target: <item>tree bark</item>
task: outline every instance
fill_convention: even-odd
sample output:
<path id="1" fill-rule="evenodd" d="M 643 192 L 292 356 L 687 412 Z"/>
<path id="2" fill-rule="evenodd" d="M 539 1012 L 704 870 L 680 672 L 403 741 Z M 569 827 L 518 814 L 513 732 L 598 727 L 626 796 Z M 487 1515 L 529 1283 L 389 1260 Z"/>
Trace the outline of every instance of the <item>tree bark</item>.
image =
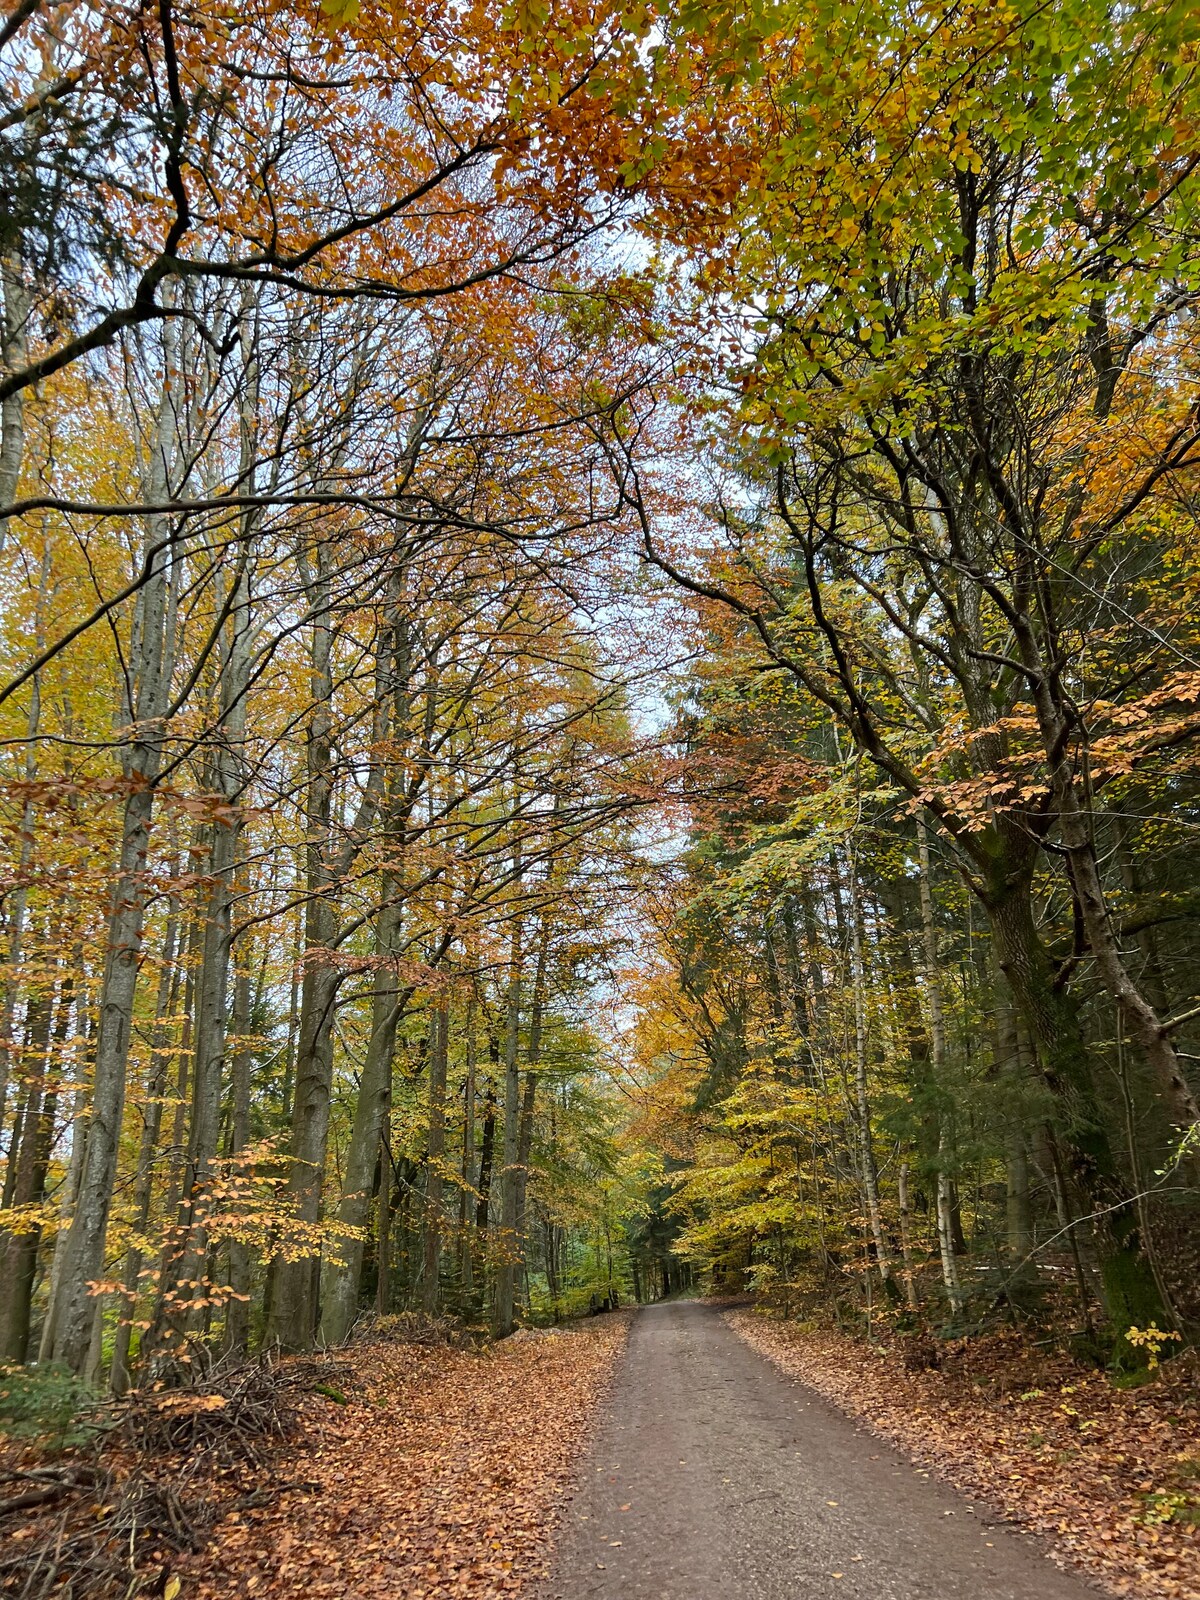
<path id="1" fill-rule="evenodd" d="M 443 1186 L 442 1164 L 445 1148 L 445 1096 L 447 1073 L 449 1015 L 448 996 L 439 996 L 431 1016 L 431 1036 L 429 1058 L 429 1093 L 426 1150 L 426 1173 L 422 1276 L 422 1308 L 428 1315 L 435 1315 L 439 1302 L 440 1266 L 443 1225 L 442 1208 Z"/>
<path id="2" fill-rule="evenodd" d="M 856 866 L 852 858 L 849 864 L 850 903 L 849 928 L 854 1016 L 855 1084 L 861 1173 L 869 1226 L 876 1253 L 876 1266 L 886 1293 L 894 1292 L 894 1277 L 890 1253 L 883 1226 L 869 1097 L 867 1068 L 868 1048 L 862 917 L 861 904 L 856 877 Z"/>
<path id="3" fill-rule="evenodd" d="M 519 1263 L 518 1216 L 518 1171 L 520 1140 L 520 1092 L 519 1053 L 522 975 L 522 932 L 519 921 L 514 919 L 511 940 L 504 1059 L 504 1095 L 503 1162 L 500 1174 L 500 1219 L 492 1323 L 493 1337 L 504 1338 L 513 1331 L 516 1275 Z"/>
<path id="4" fill-rule="evenodd" d="M 73 979 L 69 973 L 64 976 L 59 993 L 56 1028 L 51 1029 L 52 999 L 48 992 L 35 997 L 27 1023 L 23 1061 L 30 1064 L 26 1071 L 27 1095 L 18 1151 L 9 1160 L 16 1169 L 11 1203 L 14 1208 L 34 1207 L 44 1199 L 57 1105 L 59 1071 L 55 1069 L 55 1057 L 66 1037 L 72 1003 Z M 29 1217 L 19 1232 L 6 1232 L 0 1258 L 0 1358 L 21 1365 L 27 1360 L 33 1292 L 42 1227 Z"/>
<path id="5" fill-rule="evenodd" d="M 909 1163 L 901 1160 L 898 1175 L 899 1230 L 904 1269 L 903 1273 L 906 1301 L 911 1312 L 919 1312 L 920 1300 L 916 1284 L 911 1237 L 911 1214 L 909 1188 Z"/>
<path id="6" fill-rule="evenodd" d="M 333 684 L 330 557 L 324 542 L 318 541 L 305 586 L 313 619 L 310 640 L 311 709 L 307 738 L 305 943 L 289 1149 L 288 1197 L 299 1224 L 314 1229 L 319 1219 L 328 1134 L 333 1063 L 332 1025 L 339 976 L 332 955 L 337 932 L 330 853 L 331 848 L 333 727 Z M 280 1258 L 276 1263 L 268 1325 L 268 1342 L 286 1349 L 305 1349 L 311 1344 L 314 1328 L 312 1259 L 305 1254 L 298 1259 Z"/>
<path id="7" fill-rule="evenodd" d="M 527 1200 L 538 1083 L 549 939 L 549 922 L 547 913 L 543 913 L 531 1000 L 526 1072 L 521 1106 L 518 1147 L 517 1198 L 517 1247 L 522 1269 L 525 1263 L 529 1232 L 527 1214 Z"/>
<path id="8" fill-rule="evenodd" d="M 931 888 L 931 866 L 927 823 L 921 816 L 918 823 L 919 888 L 925 969 L 925 987 L 928 1001 L 932 1068 L 939 1092 L 947 1097 L 945 1025 L 936 929 Z M 957 1319 L 962 1313 L 964 1301 L 955 1255 L 951 1171 L 952 1149 L 947 1136 L 946 1113 L 939 1114 L 936 1188 L 937 1230 L 944 1285 L 952 1316 Z"/>
<path id="9" fill-rule="evenodd" d="M 1118 1332 L 1131 1325 L 1141 1325 L 1165 1314 L 1151 1271 L 1142 1254 L 1137 1209 L 1121 1176 L 1098 1107 L 1076 1001 L 1057 984 L 1052 962 L 1036 930 L 1027 880 L 996 885 L 986 902 L 999 964 L 1009 984 L 1039 1070 L 1060 1107 L 1071 1177 L 1088 1203 L 1099 1250 L 1101 1278 L 1108 1315 Z"/>
<path id="10" fill-rule="evenodd" d="M 464 1097 L 462 1156 L 460 1180 L 459 1233 L 462 1294 L 467 1302 L 474 1293 L 474 1250 L 471 1235 L 471 1192 L 476 1187 L 475 1159 L 476 1066 L 474 1021 L 475 1001 L 473 993 L 467 1004 L 465 1024 L 466 1079 Z"/>
<path id="11" fill-rule="evenodd" d="M 1122 958 L 1109 913 L 1088 819 L 1076 784 L 1063 763 L 1058 778 L 1060 828 L 1085 936 L 1102 983 L 1125 1017 L 1173 1126 L 1185 1135 L 1200 1126 L 1200 1104 L 1187 1079 L 1167 1025 L 1130 974 Z M 1200 1147 L 1189 1152 L 1191 1170 L 1200 1169 Z"/>
<path id="12" fill-rule="evenodd" d="M 154 1159 L 160 1136 L 170 1057 L 170 1013 L 179 993 L 181 974 L 176 957 L 178 940 L 179 900 L 172 896 L 164 934 L 147 1091 L 134 1194 L 134 1237 L 144 1235 L 150 1214 L 153 1195 Z M 143 1251 L 137 1242 L 127 1252 L 124 1273 L 126 1299 L 116 1329 L 109 1384 L 117 1396 L 126 1393 L 131 1381 L 129 1354 L 143 1262 Z"/>
<path id="13" fill-rule="evenodd" d="M 248 1042 L 251 1025 L 251 976 L 244 955 L 234 977 L 234 998 L 232 1030 L 235 1041 L 232 1062 L 232 1098 L 229 1152 L 234 1165 L 251 1142 L 251 1078 L 252 1054 Z M 226 1305 L 223 1347 L 226 1353 L 236 1356 L 244 1355 L 248 1347 L 250 1327 L 251 1259 L 249 1246 L 235 1237 L 229 1244 L 229 1297 Z"/>
<path id="14" fill-rule="evenodd" d="M 154 514 L 145 518 L 144 556 L 148 577 L 138 592 L 130 651 L 130 735 L 121 757 L 127 792 L 123 810 L 119 866 L 109 914 L 90 1109 L 76 1206 L 64 1248 L 53 1357 L 81 1374 L 87 1363 L 95 1317 L 90 1285 L 103 1276 L 105 1238 L 114 1189 L 146 898 L 146 875 L 156 784 L 162 757 L 162 719 L 169 693 L 171 641 L 168 637 L 169 591 L 174 560 L 171 550 L 161 548 L 167 536 L 166 518 Z M 174 452 L 174 426 L 180 376 L 174 322 L 164 324 L 164 379 L 144 492 L 148 503 L 159 503 L 167 497 Z"/>
<path id="15" fill-rule="evenodd" d="M 408 819 L 415 796 L 404 777 L 411 708 L 412 647 L 408 628 L 400 612 L 403 571 L 393 574 L 388 614 L 376 640 L 376 704 L 372 744 L 379 750 L 391 735 L 395 775 L 388 781 L 383 834 L 389 861 L 380 874 L 380 899 L 374 926 L 375 975 L 372 987 L 371 1030 L 358 1089 L 337 1216 L 339 1258 L 326 1261 L 322 1285 L 321 1336 L 323 1344 L 340 1344 L 350 1331 L 357 1310 L 373 1177 L 391 1097 L 396 1035 L 404 1002 L 397 963 L 403 925 L 401 864 L 406 843 Z"/>
<path id="16" fill-rule="evenodd" d="M 175 1238 L 164 1265 L 155 1322 L 145 1342 L 156 1360 L 168 1361 L 182 1350 L 181 1337 L 206 1325 L 211 1295 L 208 1270 L 211 1188 L 216 1172 L 226 1068 L 234 884 L 242 826 L 239 802 L 245 782 L 246 697 L 249 677 L 252 596 L 249 575 L 249 529 L 245 529 L 227 597 L 230 623 L 220 662 L 219 704 L 209 776 L 211 792 L 222 808 L 208 826 L 208 900 L 204 912 L 200 970 L 196 984 L 195 1033 L 189 1137 Z M 244 472 L 249 473 L 253 464 L 243 459 Z"/>
<path id="17" fill-rule="evenodd" d="M 484 1115 L 481 1140 L 478 1186 L 478 1199 L 476 1209 L 476 1230 L 481 1239 L 488 1234 L 490 1219 L 490 1201 L 493 1173 L 497 1102 L 494 1082 L 490 1076 L 486 1081 L 484 1100 Z M 499 1060 L 498 1048 L 495 1053 L 495 1060 Z"/>
<path id="18" fill-rule="evenodd" d="M 5 371 L 10 373 L 24 370 L 28 361 L 28 329 L 31 310 L 31 300 L 24 267 L 18 250 L 8 250 L 0 261 L 0 280 L 3 286 L 2 347 L 0 355 Z M 5 397 L 0 408 L 0 553 L 4 549 L 9 528 L 7 508 L 13 505 L 17 497 L 24 455 L 25 423 L 24 407 L 25 391 L 20 389 Z"/>

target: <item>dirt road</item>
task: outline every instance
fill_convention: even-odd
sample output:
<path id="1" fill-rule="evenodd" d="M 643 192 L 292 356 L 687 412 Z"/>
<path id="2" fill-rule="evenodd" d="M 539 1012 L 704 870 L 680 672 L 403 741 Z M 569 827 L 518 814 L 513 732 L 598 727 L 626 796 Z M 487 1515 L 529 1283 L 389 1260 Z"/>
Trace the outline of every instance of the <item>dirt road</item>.
<path id="1" fill-rule="evenodd" d="M 546 1600 L 1009 1600 L 1097 1600 L 1086 1583 L 1057 1569 L 1034 1545 L 924 1474 L 804 1387 L 788 1380 L 736 1336 L 714 1308 L 696 1303 L 675 1303 L 641 1310 L 565 1521 Z"/>

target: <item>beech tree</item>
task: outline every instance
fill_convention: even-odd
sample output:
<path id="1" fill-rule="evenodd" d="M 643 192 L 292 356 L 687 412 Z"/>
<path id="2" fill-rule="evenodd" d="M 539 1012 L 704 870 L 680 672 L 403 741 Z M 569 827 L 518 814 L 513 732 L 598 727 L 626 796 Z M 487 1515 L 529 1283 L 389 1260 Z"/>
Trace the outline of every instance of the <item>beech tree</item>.
<path id="1" fill-rule="evenodd" d="M 610 89 L 589 95 L 589 156 L 563 106 L 589 78 L 574 25 L 521 70 L 523 33 L 499 15 L 350 18 L 262 14 L 220 25 L 166 11 L 97 17 L 71 6 L 13 16 L 18 118 L 7 123 L 18 194 L 6 270 L 4 519 L 10 610 L 3 698 L 24 750 L 6 791 L 15 840 L 1 1050 L 13 1277 L 6 1343 L 94 1377 L 109 1357 L 116 1388 L 148 1364 L 168 1375 L 198 1347 L 343 1337 L 357 1314 L 369 1253 L 382 1311 L 415 1293 L 434 1311 L 445 1244 L 446 1104 L 463 993 L 481 1010 L 509 989 L 511 1074 L 544 1026 L 545 979 L 534 982 L 532 1020 L 502 957 L 525 922 L 513 851 L 540 884 L 546 851 L 604 826 L 630 802 L 609 767 L 630 740 L 617 715 L 627 663 L 595 647 L 578 607 L 586 569 L 601 569 L 625 514 L 598 443 L 657 358 L 640 342 L 646 303 L 588 241 L 630 203 L 595 174 L 620 141 Z M 505 1217 L 476 1293 L 499 1281 L 500 1323 L 512 1325 L 536 1096 L 527 1089 L 490 1158 Z M 394 1180 L 422 1198 L 423 1271 L 393 1272 Z M 421 1148 L 396 1141 L 395 1075 L 399 1059 L 429 1091 Z M 600 10 L 580 22 L 618 74 L 639 73 L 634 36 Z M 32 962 L 61 915 L 76 951 L 51 977 Z M 482 1177 L 463 1133 L 460 1184 Z M 372 1018 L 360 1074 L 353 1044 L 362 1015 Z M 547 832 L 542 802 L 561 791 L 560 820 Z M 554 78 L 560 47 L 581 78 Z"/>
<path id="2" fill-rule="evenodd" d="M 692 238 L 703 238 L 714 316 L 733 325 L 723 377 L 740 392 L 727 408 L 737 442 L 712 449 L 714 546 L 708 559 L 674 548 L 652 524 L 631 434 L 621 454 L 630 496 L 642 502 L 646 557 L 705 604 L 724 604 L 742 623 L 764 669 L 789 675 L 919 818 L 922 861 L 933 832 L 987 919 L 993 952 L 1056 1112 L 1066 1163 L 1099 1233 L 1106 1300 L 1117 1325 L 1162 1313 L 1130 1173 L 1122 1172 L 1102 1109 L 1081 985 L 1100 982 L 1175 1134 L 1171 1170 L 1193 1171 L 1197 1102 L 1176 1039 L 1190 1017 L 1189 994 L 1153 996 L 1124 950 L 1107 873 L 1108 803 L 1137 772 L 1188 774 L 1196 708 L 1190 631 L 1163 633 L 1154 574 L 1184 539 L 1196 445 L 1194 413 L 1174 382 L 1194 355 L 1190 30 L 1170 6 L 1118 17 L 1101 8 L 955 9 L 925 35 L 918 14 L 883 6 L 851 21 L 818 4 L 764 11 L 758 61 L 741 73 L 729 129 L 750 177 L 733 209 L 684 208 Z M 935 941 L 923 934 L 930 1052 L 941 1054 Z M 1070 927 L 1055 926 L 1063 895 Z"/>

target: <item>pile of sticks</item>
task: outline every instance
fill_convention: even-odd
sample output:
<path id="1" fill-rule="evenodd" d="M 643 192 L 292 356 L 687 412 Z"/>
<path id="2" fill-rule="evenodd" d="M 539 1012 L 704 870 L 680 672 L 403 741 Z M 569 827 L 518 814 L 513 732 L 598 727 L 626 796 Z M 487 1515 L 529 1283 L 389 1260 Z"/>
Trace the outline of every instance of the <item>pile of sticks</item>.
<path id="1" fill-rule="evenodd" d="M 269 1481 L 271 1457 L 301 1428 L 300 1406 L 306 1393 L 333 1394 L 332 1383 L 345 1384 L 343 1364 L 321 1359 L 274 1363 L 267 1359 L 217 1364 L 185 1376 L 182 1382 L 135 1390 L 95 1411 L 96 1444 L 62 1462 L 27 1462 L 23 1457 L 0 1469 L 0 1596 L 30 1600 L 129 1600 L 150 1590 L 162 1591 L 177 1556 L 198 1551 L 229 1501 L 239 1504 L 248 1483 L 253 1483 L 255 1503 L 291 1485 Z"/>

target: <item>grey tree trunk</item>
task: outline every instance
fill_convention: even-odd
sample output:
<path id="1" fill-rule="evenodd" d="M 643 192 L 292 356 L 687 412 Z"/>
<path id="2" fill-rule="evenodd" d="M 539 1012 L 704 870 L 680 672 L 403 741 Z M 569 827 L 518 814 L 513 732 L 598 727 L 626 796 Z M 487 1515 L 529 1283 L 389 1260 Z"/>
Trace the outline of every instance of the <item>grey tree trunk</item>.
<path id="1" fill-rule="evenodd" d="M 378 1314 L 386 1315 L 391 1309 L 391 1240 L 393 1175 L 388 1123 L 389 1103 L 384 1112 L 384 1126 L 381 1134 L 379 1151 L 380 1177 L 376 1218 L 377 1275 L 375 1307 Z"/>
<path id="2" fill-rule="evenodd" d="M 549 914 L 543 911 L 531 1002 L 526 1072 L 520 1117 L 517 1183 L 517 1244 L 523 1281 L 529 1234 L 527 1198 L 538 1083 L 549 937 Z"/>
<path id="3" fill-rule="evenodd" d="M 85 1091 L 81 1083 L 74 1091 L 68 1125 L 72 1130 L 71 1152 L 59 1205 L 59 1223 L 54 1239 L 46 1302 L 46 1307 L 37 1354 L 38 1364 L 45 1364 L 50 1360 L 56 1334 L 65 1256 L 64 1245 L 77 1200 L 84 1151 Z M 73 966 L 78 972 L 82 967 L 82 953 L 77 948 Z M 88 1027 L 85 1019 L 81 1033 Z"/>
<path id="4" fill-rule="evenodd" d="M 931 867 L 928 830 L 924 817 L 918 817 L 919 892 L 931 1052 L 931 1062 L 937 1087 L 941 1094 L 948 1095 L 946 1076 L 946 1038 L 937 935 L 931 887 Z M 947 1130 L 947 1116 L 943 1111 L 938 1120 L 936 1207 L 938 1240 L 944 1286 L 952 1315 L 955 1319 L 962 1314 L 964 1301 L 954 1248 L 954 1230 L 951 1164 L 953 1151 Z"/>
<path id="5" fill-rule="evenodd" d="M 20 986 L 19 979 L 23 954 L 27 908 L 27 876 L 32 862 L 34 842 L 34 813 L 32 803 L 27 800 L 22 809 L 17 884 L 8 899 L 9 933 L 8 974 L 3 983 L 3 998 L 0 1002 L 0 1137 L 4 1128 L 15 1018 Z M 41 675 L 35 674 L 32 681 L 29 709 L 26 722 L 24 778 L 31 785 L 37 775 L 37 736 L 41 719 Z M 44 551 L 41 574 L 41 592 L 48 595 L 51 584 L 51 545 L 47 540 Z M 39 653 L 45 643 L 39 603 L 35 648 Z M 14 1154 L 17 1131 L 15 1126 L 9 1148 L 10 1164 Z"/>
<path id="6" fill-rule="evenodd" d="M 181 974 L 177 956 L 179 909 L 178 899 L 172 898 L 164 932 L 161 969 L 155 1007 L 155 1025 L 152 1039 L 150 1069 L 134 1196 L 134 1218 L 135 1236 L 143 1235 L 149 1218 L 153 1195 L 154 1159 L 159 1141 L 170 1057 L 170 1012 L 180 990 Z M 144 1260 L 141 1247 L 135 1243 L 127 1253 L 124 1271 L 126 1299 L 116 1330 L 109 1382 L 115 1395 L 126 1393 L 131 1381 L 129 1355 L 138 1288 Z"/>
<path id="7" fill-rule="evenodd" d="M 333 1072 L 333 1025 L 339 977 L 334 955 L 338 937 L 337 888 L 354 861 L 378 803 L 381 783 L 378 767 L 372 772 L 348 837 L 335 856 L 332 845 L 333 647 L 329 551 L 318 541 L 311 566 L 301 558 L 312 619 L 310 676 L 312 699 L 307 748 L 306 845 L 306 885 L 305 944 L 289 1149 L 288 1193 L 294 1216 L 304 1234 L 310 1237 L 321 1221 Z M 267 1341 L 285 1349 L 310 1348 L 317 1331 L 320 1276 L 320 1258 L 307 1250 L 297 1258 L 276 1260 L 267 1323 Z"/>
<path id="8" fill-rule="evenodd" d="M 234 884 L 242 825 L 238 804 L 246 782 L 246 700 L 250 673 L 252 528 L 247 521 L 220 601 L 228 616 L 219 658 L 219 700 L 208 772 L 209 788 L 217 810 L 207 827 L 209 896 L 204 909 L 200 968 L 196 983 L 195 1036 L 188 1143 L 175 1236 L 164 1263 L 155 1322 L 146 1342 L 156 1362 L 168 1361 L 181 1352 L 182 1335 L 205 1326 L 211 1297 L 208 1275 L 210 1190 L 217 1160 L 226 1065 Z M 252 490 L 254 457 L 243 428 L 242 479 Z M 252 397 L 258 391 L 251 357 L 246 383 Z"/>
<path id="9" fill-rule="evenodd" d="M 310 616 L 310 712 L 307 731 L 305 820 L 306 894 L 303 963 L 290 1120 L 288 1196 L 305 1250 L 296 1260 L 277 1256 L 271 1268 L 271 1290 L 266 1322 L 266 1342 L 285 1349 L 309 1349 L 318 1331 L 322 1263 L 307 1245 L 322 1220 L 333 1074 L 333 1030 L 339 978 L 334 954 L 339 934 L 338 888 L 355 859 L 381 794 L 379 763 L 373 769 L 348 837 L 336 853 L 333 842 L 334 632 L 331 551 L 318 531 L 311 550 L 296 550 Z M 336 482 L 351 442 L 356 400 L 371 344 L 364 340 L 359 346 L 345 406 L 338 420 L 338 438 L 329 467 L 330 480 Z"/>
<path id="10" fill-rule="evenodd" d="M 471 1228 L 472 1212 L 471 1193 L 476 1187 L 476 1146 L 475 1137 L 477 1084 L 474 1018 L 475 999 L 473 993 L 467 1003 L 465 1025 L 466 1081 L 464 1089 L 464 1108 L 459 1213 L 460 1268 L 463 1299 L 469 1301 L 474 1291 L 474 1249 Z"/>
<path id="11" fill-rule="evenodd" d="M 331 840 L 333 699 L 331 597 L 328 551 L 319 541 L 304 580 L 312 619 L 310 643 L 311 710 L 307 742 L 305 943 L 289 1151 L 288 1194 L 299 1222 L 313 1225 L 318 1221 L 327 1144 L 332 1073 L 332 1026 L 338 976 L 331 956 L 336 937 L 336 914 L 332 899 Z M 308 1348 L 313 1335 L 313 1268 L 310 1259 L 278 1260 L 268 1320 L 268 1341 L 287 1349 Z"/>
<path id="12" fill-rule="evenodd" d="M 357 1312 L 373 1177 L 383 1143 L 391 1093 L 397 1030 L 404 1002 L 397 963 L 403 926 L 403 885 L 399 868 L 404 849 L 408 819 L 417 791 L 407 780 L 403 755 L 407 748 L 411 710 L 412 641 L 401 607 L 404 572 L 399 567 L 391 580 L 389 613 L 376 641 L 376 697 L 372 745 L 380 751 L 391 736 L 393 757 L 384 812 L 384 839 L 391 863 L 380 873 L 379 906 L 375 918 L 375 975 L 372 990 L 371 1031 L 360 1079 L 337 1212 L 338 1256 L 325 1261 L 321 1297 L 321 1341 L 326 1345 L 342 1343 L 349 1332 Z M 385 1163 L 379 1179 L 386 1190 L 390 1180 Z"/>
<path id="13" fill-rule="evenodd" d="M 1031 1283 L 1037 1277 L 1028 1152 L 1024 1125 L 1020 1114 L 1024 1097 L 1025 1079 L 1015 1017 L 1004 978 L 993 962 L 996 1054 L 998 1073 L 1011 1090 L 1012 1103 L 1006 1135 L 1006 1251 L 1010 1272 L 1010 1292 L 1020 1283 Z"/>
<path id="14" fill-rule="evenodd" d="M 251 1023 L 251 988 L 250 973 L 244 959 L 234 978 L 233 1032 L 235 1039 L 233 1058 L 230 1156 L 236 1159 L 250 1143 L 250 1114 L 252 1053 L 248 1045 Z M 226 1309 L 223 1345 L 227 1354 L 242 1355 L 248 1349 L 250 1324 L 251 1264 L 250 1250 L 244 1242 L 234 1239 L 229 1243 L 229 1297 Z"/>
<path id="15" fill-rule="evenodd" d="M 867 1033 L 862 914 L 854 863 L 852 859 L 849 866 L 851 906 L 849 919 L 855 1030 L 855 1079 L 862 1182 L 870 1230 L 876 1253 L 877 1268 L 885 1290 L 892 1289 L 894 1278 L 890 1252 L 883 1227 L 868 1088 L 867 1063 Z"/>
<path id="16" fill-rule="evenodd" d="M 10 1151 L 9 1165 L 14 1179 L 10 1201 L 14 1208 L 35 1206 L 43 1197 L 53 1134 L 59 1075 L 54 1066 L 56 1049 L 65 1038 L 72 1003 L 73 981 L 69 971 L 63 979 L 58 1000 L 58 1025 L 52 1038 L 53 997 L 46 989 L 32 998 L 26 1017 L 26 1035 L 22 1053 L 27 1092 L 19 1140 L 14 1130 L 14 1149 Z M 28 1219 L 20 1231 L 6 1232 L 0 1248 L 0 1359 L 22 1364 L 26 1360 L 29 1340 L 32 1298 L 41 1228 Z"/>
<path id="17" fill-rule="evenodd" d="M 105 1238 L 112 1201 L 125 1098 L 126 1078 L 146 900 L 145 878 L 170 679 L 169 592 L 174 562 L 166 519 L 155 514 L 145 518 L 143 557 L 147 578 L 138 592 L 130 648 L 130 729 L 121 757 L 127 792 L 123 813 L 119 868 L 109 913 L 91 1101 L 75 1210 L 66 1240 L 52 1356 L 78 1373 L 85 1371 L 95 1318 L 89 1285 L 103 1276 Z M 171 481 L 180 379 L 174 322 L 164 324 L 164 378 L 144 488 L 148 504 L 166 499 Z"/>
<path id="18" fill-rule="evenodd" d="M 337 1211 L 338 1257 L 327 1259 L 324 1265 L 321 1314 L 321 1342 L 329 1346 L 343 1342 L 350 1330 L 357 1310 L 365 1242 L 364 1235 L 371 1208 L 373 1180 L 391 1096 L 393 1063 L 400 1010 L 399 982 L 395 961 L 402 915 L 390 877 L 385 875 L 384 900 L 376 920 L 376 971 L 372 997 L 372 1022 L 345 1160 L 345 1177 Z M 390 1176 L 385 1166 L 381 1171 L 380 1184 L 388 1185 Z"/>
<path id="19" fill-rule="evenodd" d="M 429 1079 L 425 1208 L 423 1236 L 422 1305 L 427 1314 L 435 1314 L 439 1301 L 440 1262 L 443 1227 L 442 1204 L 444 1186 L 442 1168 L 445 1146 L 445 1095 L 447 1075 L 449 1014 L 448 998 L 443 996 L 435 1006 L 430 1024 Z"/>
<path id="20" fill-rule="evenodd" d="M 1009 879 L 1004 893 L 994 893 L 987 903 L 998 962 L 1008 982 L 1038 1070 L 1058 1102 L 1071 1176 L 1093 1212 L 1106 1310 L 1116 1328 L 1140 1325 L 1166 1315 L 1151 1272 L 1142 1254 L 1138 1210 L 1118 1169 L 1096 1096 L 1076 1002 L 1055 980 L 1054 966 L 1035 925 L 1028 883 Z"/>
<path id="21" fill-rule="evenodd" d="M 26 368 L 28 357 L 28 330 L 31 307 L 31 299 L 19 251 L 9 250 L 0 261 L 0 281 L 3 287 L 2 345 L 0 359 L 6 372 L 15 372 Z M 5 398 L 0 409 L 0 553 L 4 549 L 9 528 L 7 509 L 16 501 L 24 455 L 25 419 L 24 412 L 25 390 L 21 389 Z"/>
<path id="22" fill-rule="evenodd" d="M 1063 762 L 1055 788 L 1059 802 L 1060 826 L 1084 933 L 1102 983 L 1122 1011 L 1172 1124 L 1185 1135 L 1193 1134 L 1186 1160 L 1193 1171 L 1200 1170 L 1200 1144 L 1194 1143 L 1200 1128 L 1200 1104 L 1187 1078 L 1171 1037 L 1171 1031 L 1125 966 L 1111 922 L 1088 819 L 1079 788 Z"/>
<path id="23" fill-rule="evenodd" d="M 504 1057 L 504 1111 L 502 1161 L 500 1176 L 500 1225 L 496 1241 L 497 1261 L 491 1330 L 496 1338 L 502 1338 L 513 1332 L 516 1276 L 519 1263 L 518 1234 L 518 1171 L 520 1136 L 520 1054 L 519 1050 L 522 976 L 522 932 L 519 921 L 514 921 L 511 941 Z"/>

